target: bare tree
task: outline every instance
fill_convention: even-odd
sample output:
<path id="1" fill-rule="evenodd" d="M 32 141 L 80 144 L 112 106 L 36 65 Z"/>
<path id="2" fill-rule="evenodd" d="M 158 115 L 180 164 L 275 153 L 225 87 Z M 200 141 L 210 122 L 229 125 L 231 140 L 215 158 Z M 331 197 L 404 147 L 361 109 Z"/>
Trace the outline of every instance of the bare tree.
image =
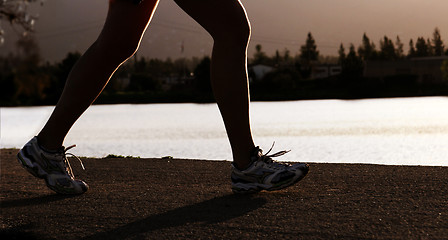
<path id="1" fill-rule="evenodd" d="M 16 31 L 22 34 L 33 31 L 33 27 L 37 17 L 30 14 L 28 8 L 29 4 L 34 3 L 39 3 L 43 5 L 44 0 L 0 0 L 0 44 L 4 43 L 4 36 L 5 34 L 2 28 L 2 24 L 5 22 L 9 23 Z M 21 29 L 16 29 L 17 26 Z"/>

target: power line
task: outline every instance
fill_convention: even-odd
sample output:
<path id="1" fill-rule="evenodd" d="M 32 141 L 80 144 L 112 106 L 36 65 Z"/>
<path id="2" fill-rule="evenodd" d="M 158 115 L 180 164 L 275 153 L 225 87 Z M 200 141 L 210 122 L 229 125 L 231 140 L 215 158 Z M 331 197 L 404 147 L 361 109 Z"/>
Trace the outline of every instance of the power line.
<path id="1" fill-rule="evenodd" d="M 61 30 L 52 31 L 44 32 L 39 32 L 39 37 L 42 39 L 67 36 L 84 32 L 90 30 L 97 29 L 101 28 L 104 23 L 104 19 L 98 19 L 89 21 L 79 24 L 67 27 Z M 207 32 L 201 28 L 195 27 L 188 24 L 176 22 L 168 20 L 163 19 L 159 19 L 156 21 L 152 22 L 150 27 L 156 27 L 168 29 L 173 29 L 195 34 L 207 34 Z M 275 38 L 264 35 L 254 35 L 251 37 L 251 41 L 254 42 L 279 45 L 284 46 L 293 46 L 300 47 L 301 43 L 297 39 Z M 331 43 L 326 43 L 318 45 L 319 48 L 336 49 L 339 47 L 339 43 L 335 45 Z"/>
<path id="2" fill-rule="evenodd" d="M 98 25 L 96 26 L 89 26 L 80 28 L 70 29 L 65 30 L 57 32 L 40 34 L 40 38 L 44 38 L 43 39 L 47 38 L 56 37 L 60 37 L 64 36 L 71 35 L 93 29 L 97 29 L 101 26 Z"/>
<path id="3" fill-rule="evenodd" d="M 53 31 L 43 32 L 38 32 L 40 37 L 41 38 L 45 39 L 46 38 L 64 36 L 70 35 L 83 32 L 88 30 L 101 28 L 104 22 L 104 20 L 94 20 L 90 21 L 75 25 L 61 28 L 61 30 L 58 29 Z"/>

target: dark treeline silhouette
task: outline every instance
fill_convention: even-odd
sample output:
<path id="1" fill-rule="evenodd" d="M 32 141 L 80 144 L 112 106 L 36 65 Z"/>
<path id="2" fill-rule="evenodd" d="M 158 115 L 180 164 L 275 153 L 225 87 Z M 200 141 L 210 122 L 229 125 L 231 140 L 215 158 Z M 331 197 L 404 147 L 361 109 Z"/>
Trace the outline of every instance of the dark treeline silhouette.
<path id="1" fill-rule="evenodd" d="M 422 57 L 441 56 L 448 55 L 448 47 L 446 50 L 438 28 L 435 28 L 432 39 L 426 39 L 423 37 L 418 37 L 415 45 L 413 39 L 410 39 L 409 44 L 409 50 L 407 54 L 404 51 L 404 45 L 398 35 L 394 41 L 386 36 L 380 40 L 379 49 L 377 50 L 375 44 L 370 40 L 368 36 L 364 33 L 361 44 L 356 51 L 355 47 L 351 44 L 348 56 L 345 53 L 344 47 L 341 43 L 339 51 L 339 58 L 342 65 L 349 55 L 354 58 L 358 58 L 358 61 L 377 60 L 397 60 L 407 58 Z"/>
<path id="2" fill-rule="evenodd" d="M 409 40 L 409 50 L 405 52 L 403 43 L 399 36 L 394 39 L 384 36 L 379 42 L 379 48 L 370 40 L 366 33 L 363 34 L 361 45 L 356 49 L 352 43 L 346 55 L 343 44 L 340 45 L 338 62 L 342 68 L 342 73 L 338 78 L 348 83 L 347 89 L 351 89 L 350 94 L 354 97 L 388 97 L 442 95 L 448 95 L 448 57 L 448 48 L 445 47 L 439 29 L 435 28 L 431 39 L 422 37 L 418 37 L 415 45 L 413 39 Z M 437 71 L 442 72 L 444 80 L 438 82 L 425 80 L 413 71 L 408 71 L 412 68 L 418 69 L 416 62 L 430 61 L 438 58 L 443 59 L 433 67 L 425 73 L 420 73 L 426 75 L 432 74 L 437 75 Z M 394 68 L 395 73 L 390 72 L 388 76 L 378 77 L 372 77 L 366 74 L 367 66 L 369 62 L 373 65 L 384 65 L 380 68 L 376 68 L 375 71 L 380 72 L 386 72 Z M 428 74 L 428 71 L 434 72 Z M 400 74 L 399 70 L 403 70 Z"/>
<path id="3" fill-rule="evenodd" d="M 409 50 L 405 53 L 402 41 L 398 36 L 394 39 L 384 36 L 379 42 L 378 49 L 364 32 L 361 44 L 357 48 L 351 43 L 347 50 L 342 43 L 338 50 L 338 56 L 321 56 L 312 33 L 308 33 L 304 44 L 299 47 L 295 53 L 285 49 L 269 57 L 258 44 L 254 55 L 249 58 L 249 74 L 252 100 L 286 100 L 336 98 L 350 99 L 355 98 L 448 95 L 448 60 L 439 67 L 445 79 L 443 83 L 432 84 L 422 83 L 416 84 L 415 76 L 407 75 L 388 79 L 364 77 L 365 65 L 370 61 L 382 62 L 395 61 L 403 61 L 414 58 L 447 56 L 448 52 L 441 37 L 440 31 L 436 28 L 431 39 L 419 38 L 409 41 Z M 211 59 L 206 56 L 202 58 L 184 58 L 173 60 L 148 59 L 144 57 L 135 56 L 121 66 L 95 103 L 140 103 L 163 102 L 213 102 L 209 76 Z M 0 105 L 5 106 L 30 105 L 52 105 L 56 103 L 71 69 L 81 55 L 77 53 L 69 53 L 62 61 L 54 63 L 43 63 L 34 37 L 30 34 L 19 39 L 16 44 L 17 52 L 0 58 Z"/>
<path id="4" fill-rule="evenodd" d="M 412 38 L 409 42 L 409 50 L 405 52 L 403 43 L 399 36 L 394 39 L 384 36 L 379 42 L 378 49 L 374 42 L 370 40 L 366 33 L 363 34 L 361 44 L 356 48 L 354 44 L 350 44 L 347 50 L 342 43 L 338 50 L 338 57 L 322 57 L 319 53 L 314 39 L 311 33 L 308 34 L 305 44 L 301 46 L 297 56 L 290 57 L 290 52 L 286 49 L 283 56 L 277 51 L 275 55 L 271 57 L 262 52 L 262 45 L 257 45 L 252 64 L 262 64 L 275 68 L 260 79 L 252 80 L 252 95 L 258 100 L 272 100 L 281 99 L 285 100 L 302 99 L 335 98 L 351 99 L 356 98 L 395 97 L 448 95 L 448 50 L 445 46 L 438 28 L 435 28 L 432 38 L 418 37 L 415 45 Z M 365 74 L 367 62 L 380 62 L 385 64 L 384 68 L 395 68 L 392 64 L 420 59 L 428 60 L 432 58 L 441 58 L 446 60 L 434 67 L 434 71 L 442 72 L 443 80 L 439 81 L 427 81 L 412 73 L 400 74 L 391 73 L 391 75 L 384 77 L 372 77 Z M 328 74 L 324 77 L 318 76 L 320 70 L 330 69 L 335 64 L 340 67 L 340 72 L 334 75 Z M 375 71 L 384 71 L 379 68 Z M 256 74 L 252 73 L 253 79 Z M 398 68 L 404 65 L 400 64 Z"/>

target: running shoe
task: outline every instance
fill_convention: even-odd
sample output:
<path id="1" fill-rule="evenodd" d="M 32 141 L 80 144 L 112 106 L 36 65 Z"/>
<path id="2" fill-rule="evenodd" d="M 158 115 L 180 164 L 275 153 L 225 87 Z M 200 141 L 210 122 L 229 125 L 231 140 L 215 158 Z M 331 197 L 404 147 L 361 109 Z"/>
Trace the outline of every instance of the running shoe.
<path id="1" fill-rule="evenodd" d="M 262 150 L 258 147 L 256 147 L 251 154 L 251 164 L 246 170 L 238 170 L 232 163 L 232 171 L 231 175 L 232 189 L 233 193 L 255 193 L 264 190 L 271 191 L 283 189 L 296 183 L 305 177 L 309 170 L 309 164 L 299 163 L 293 165 L 286 163 L 281 163 L 273 160 L 272 158 L 283 155 L 290 151 L 283 151 L 270 155 L 268 155 L 272 148 L 265 154 L 262 154 Z"/>
<path id="2" fill-rule="evenodd" d="M 46 151 L 39 146 L 37 137 L 34 137 L 20 150 L 17 156 L 19 163 L 29 172 L 35 177 L 44 179 L 48 187 L 52 190 L 60 194 L 82 194 L 88 190 L 88 185 L 83 181 L 74 178 L 73 172 L 67 157 L 69 155 L 76 157 L 80 162 L 83 169 L 85 169 L 80 159 L 67 151 L 76 146 L 74 145 L 67 148 L 63 147 L 57 151 L 53 152 Z"/>

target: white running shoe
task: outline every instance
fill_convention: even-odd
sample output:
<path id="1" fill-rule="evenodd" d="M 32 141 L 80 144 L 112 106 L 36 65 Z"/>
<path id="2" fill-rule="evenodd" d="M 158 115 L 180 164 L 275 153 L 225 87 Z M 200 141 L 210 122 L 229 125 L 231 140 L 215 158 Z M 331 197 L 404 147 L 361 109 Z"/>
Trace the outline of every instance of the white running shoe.
<path id="1" fill-rule="evenodd" d="M 277 157 L 283 155 L 289 151 L 283 151 L 270 155 L 266 155 L 273 149 L 271 148 L 266 154 L 262 155 L 262 150 L 258 147 L 256 147 L 251 154 L 251 164 L 246 170 L 239 170 L 232 164 L 233 169 L 231 174 L 232 190 L 235 193 L 253 193 L 265 190 L 270 191 L 279 190 L 290 186 L 296 183 L 305 177 L 309 170 L 309 164 L 299 163 L 293 165 L 286 163 L 282 163 L 272 160 L 272 157 Z"/>
<path id="2" fill-rule="evenodd" d="M 55 192 L 62 194 L 81 194 L 87 191 L 89 187 L 84 181 L 75 179 L 69 162 L 66 155 L 70 155 L 76 157 L 81 162 L 81 166 L 84 168 L 80 159 L 72 154 L 66 152 L 76 145 L 74 145 L 67 148 L 63 147 L 55 152 L 49 152 L 41 148 L 38 143 L 37 137 L 34 137 L 20 150 L 17 156 L 19 163 L 29 172 L 36 177 L 44 179 L 48 187 Z"/>

